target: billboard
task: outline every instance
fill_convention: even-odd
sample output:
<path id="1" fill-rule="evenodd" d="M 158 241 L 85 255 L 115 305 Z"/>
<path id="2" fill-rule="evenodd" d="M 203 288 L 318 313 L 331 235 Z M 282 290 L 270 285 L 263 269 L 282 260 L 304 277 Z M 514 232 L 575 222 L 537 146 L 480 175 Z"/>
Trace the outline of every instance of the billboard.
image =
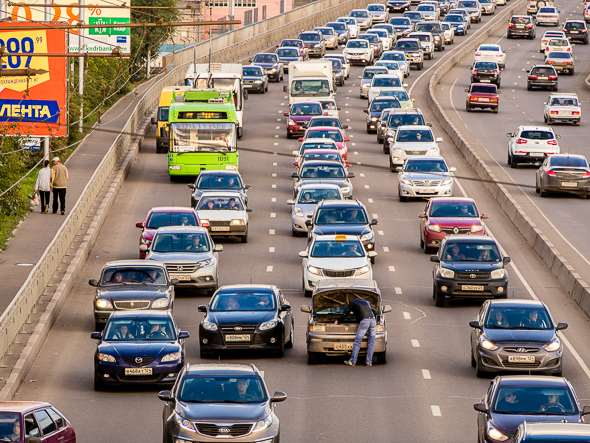
<path id="1" fill-rule="evenodd" d="M 33 136 L 51 136 L 58 137 L 67 135 L 67 64 L 66 57 L 36 57 L 24 56 L 6 56 L 1 59 L 1 69 L 24 69 L 29 68 L 37 70 L 37 74 L 29 77 L 23 76 L 0 76 L 0 125 L 13 124 L 17 127 L 9 132 Z M 65 53 L 67 48 L 67 32 L 53 28 L 47 23 L 47 29 L 39 30 L 2 30 L 3 26 L 12 26 L 11 22 L 0 22 L 0 46 L 5 46 L 8 53 Z M 23 27 L 34 25 L 29 23 L 22 23 Z"/>
<path id="2" fill-rule="evenodd" d="M 49 7 L 50 15 L 50 21 L 68 23 L 74 25 L 78 23 L 81 9 L 76 6 L 80 4 L 85 4 L 92 7 L 82 9 L 83 23 L 92 25 L 111 24 L 121 24 L 121 28 L 98 28 L 78 30 L 70 29 L 69 52 L 109 53 L 119 45 L 121 54 L 130 54 L 131 46 L 130 28 L 123 25 L 130 23 L 130 8 L 112 8 L 114 5 L 121 6 L 130 6 L 130 0 L 89 0 L 85 2 L 78 0 L 69 3 L 69 7 L 57 6 Z M 45 21 L 45 0 L 27 0 L 27 6 L 15 4 L 8 6 L 6 16 L 14 21 Z M 81 30 L 85 38 L 83 49 L 79 48 L 78 34 Z M 39 6 L 28 6 L 32 4 L 39 4 Z M 104 6 L 110 6 L 111 8 L 104 8 Z"/>

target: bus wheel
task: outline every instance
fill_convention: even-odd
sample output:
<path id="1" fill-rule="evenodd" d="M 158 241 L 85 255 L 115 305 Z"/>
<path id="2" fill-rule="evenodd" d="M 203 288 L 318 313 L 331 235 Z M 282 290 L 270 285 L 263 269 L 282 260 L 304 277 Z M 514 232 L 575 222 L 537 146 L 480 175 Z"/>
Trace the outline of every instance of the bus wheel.
<path id="1" fill-rule="evenodd" d="M 238 138 L 242 138 L 243 134 L 243 129 L 244 128 L 240 127 L 238 129 Z"/>

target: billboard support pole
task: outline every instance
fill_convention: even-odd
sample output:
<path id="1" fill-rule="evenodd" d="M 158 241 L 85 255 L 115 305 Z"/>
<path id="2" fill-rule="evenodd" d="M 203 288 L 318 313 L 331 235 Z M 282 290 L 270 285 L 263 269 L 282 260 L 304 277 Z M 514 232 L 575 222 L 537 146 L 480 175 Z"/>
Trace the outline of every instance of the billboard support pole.
<path id="1" fill-rule="evenodd" d="M 45 160 L 49 160 L 50 152 L 50 137 L 44 137 L 44 158 Z"/>
<path id="2" fill-rule="evenodd" d="M 79 84 L 80 106 L 79 132 L 82 133 L 83 131 L 83 124 L 84 102 L 84 66 L 85 62 L 84 57 L 78 57 L 79 70 L 79 74 L 78 78 Z M 79 51 L 83 52 L 84 45 L 83 34 L 83 30 L 79 28 Z M 82 23 L 84 20 L 84 8 L 79 8 L 79 23 Z M 84 0 L 80 0 L 78 4 L 82 5 L 84 4 Z"/>

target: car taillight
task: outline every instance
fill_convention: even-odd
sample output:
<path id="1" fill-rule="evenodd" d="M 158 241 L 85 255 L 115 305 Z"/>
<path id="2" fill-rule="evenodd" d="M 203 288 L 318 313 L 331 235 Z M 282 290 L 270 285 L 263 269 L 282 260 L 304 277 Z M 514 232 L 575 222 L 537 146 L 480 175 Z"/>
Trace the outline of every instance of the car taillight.
<path id="1" fill-rule="evenodd" d="M 537 79 L 537 75 L 530 75 L 528 78 L 532 80 L 536 80 Z"/>
<path id="2" fill-rule="evenodd" d="M 494 102 L 498 102 L 498 98 L 492 98 L 491 101 Z"/>
<path id="3" fill-rule="evenodd" d="M 572 49 L 568 47 L 567 50 L 568 52 Z"/>
<path id="4" fill-rule="evenodd" d="M 513 28 L 515 25 L 511 23 L 509 25 L 510 28 Z"/>
<path id="5" fill-rule="evenodd" d="M 530 28 L 529 29 L 533 27 L 533 25 L 532 24 L 528 24 L 527 23 L 526 28 Z"/>
<path id="6" fill-rule="evenodd" d="M 580 115 L 580 112 L 578 111 L 572 111 L 572 115 Z"/>
<path id="7" fill-rule="evenodd" d="M 516 143 L 519 144 L 526 144 L 527 142 L 527 140 L 523 139 L 519 139 L 521 138 L 517 139 Z"/>
<path id="8" fill-rule="evenodd" d="M 585 33 L 588 31 L 585 29 L 581 31 L 584 33 Z"/>
<path id="9" fill-rule="evenodd" d="M 550 140 L 546 143 L 549 145 L 550 145 L 554 146 L 558 144 L 556 140 Z"/>
<path id="10" fill-rule="evenodd" d="M 499 75 L 499 71 L 495 70 L 494 73 L 495 76 Z"/>
<path id="11" fill-rule="evenodd" d="M 553 64 L 555 62 L 551 61 L 548 61 L 545 63 L 549 64 Z"/>
<path id="12" fill-rule="evenodd" d="M 522 151 L 516 150 L 515 153 L 518 154 L 525 154 L 528 152 L 526 151 Z"/>
<path id="13" fill-rule="evenodd" d="M 557 80 L 557 76 L 549 76 L 548 79 L 551 80 Z"/>
<path id="14" fill-rule="evenodd" d="M 547 175 L 554 177 L 557 177 L 556 173 L 552 170 L 548 170 L 547 173 Z"/>
<path id="15" fill-rule="evenodd" d="M 567 31 L 566 28 L 562 28 L 564 29 L 561 31 L 566 32 Z"/>
<path id="16" fill-rule="evenodd" d="M 551 111 L 551 113 L 550 111 L 551 115 L 556 115 L 560 112 L 556 111 Z"/>
<path id="17" fill-rule="evenodd" d="M 210 227 L 210 225 L 208 221 L 202 221 L 201 226 L 204 227 Z"/>
<path id="18" fill-rule="evenodd" d="M 567 61 L 563 63 L 567 65 L 569 64 L 570 65 L 573 63 L 571 62 Z"/>
<path id="19" fill-rule="evenodd" d="M 475 56 L 481 56 L 482 54 L 477 52 L 476 51 Z"/>
<path id="20" fill-rule="evenodd" d="M 473 70 L 472 73 L 473 75 L 477 75 L 477 70 Z"/>
<path id="21" fill-rule="evenodd" d="M 590 177 L 590 172 L 588 171 L 587 171 L 583 173 L 583 177 Z"/>
<path id="22" fill-rule="evenodd" d="M 502 54 L 496 54 L 497 57 L 501 57 L 504 55 Z"/>

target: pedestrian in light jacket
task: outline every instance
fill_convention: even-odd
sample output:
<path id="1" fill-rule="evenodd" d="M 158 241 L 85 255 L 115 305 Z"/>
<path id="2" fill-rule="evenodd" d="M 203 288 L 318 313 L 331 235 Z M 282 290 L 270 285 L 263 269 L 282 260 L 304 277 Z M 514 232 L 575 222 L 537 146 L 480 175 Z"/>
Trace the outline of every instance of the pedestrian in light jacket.
<path id="1" fill-rule="evenodd" d="M 52 210 L 53 214 L 57 213 L 58 207 L 58 198 L 61 212 L 61 216 L 65 214 L 65 201 L 67 186 L 67 184 L 69 177 L 67 168 L 61 163 L 59 157 L 54 157 L 53 160 L 54 166 L 51 170 L 51 186 L 53 193 L 53 201 Z"/>
<path id="2" fill-rule="evenodd" d="M 41 213 L 47 214 L 50 200 L 51 182 L 51 169 L 49 166 L 50 163 L 48 159 L 44 161 L 44 166 L 39 172 L 35 186 L 35 191 L 39 194 L 41 202 Z"/>

